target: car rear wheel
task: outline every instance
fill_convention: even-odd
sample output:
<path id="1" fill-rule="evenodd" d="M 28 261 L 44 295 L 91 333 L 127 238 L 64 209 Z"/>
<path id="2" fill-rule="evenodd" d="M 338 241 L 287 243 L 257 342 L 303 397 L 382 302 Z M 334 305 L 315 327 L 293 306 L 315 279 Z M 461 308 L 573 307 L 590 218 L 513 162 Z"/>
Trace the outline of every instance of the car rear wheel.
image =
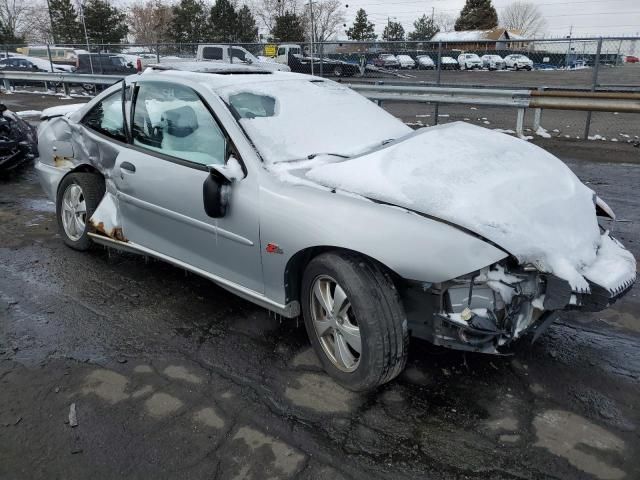
<path id="1" fill-rule="evenodd" d="M 302 305 L 306 329 L 314 349 L 326 372 L 344 387 L 356 391 L 370 390 L 392 380 L 404 369 L 408 348 L 408 334 L 406 316 L 397 291 L 389 275 L 374 263 L 358 255 L 329 252 L 314 258 L 305 269 L 302 285 Z"/>
<path id="2" fill-rule="evenodd" d="M 343 74 L 343 70 L 342 66 L 335 66 L 333 69 L 333 75 L 337 77 L 341 77 Z"/>
<path id="3" fill-rule="evenodd" d="M 88 223 L 105 192 L 104 178 L 94 173 L 70 173 L 63 179 L 58 188 L 57 203 L 57 220 L 64 242 L 73 249 L 84 251 L 89 249 L 91 242 L 88 236 Z"/>

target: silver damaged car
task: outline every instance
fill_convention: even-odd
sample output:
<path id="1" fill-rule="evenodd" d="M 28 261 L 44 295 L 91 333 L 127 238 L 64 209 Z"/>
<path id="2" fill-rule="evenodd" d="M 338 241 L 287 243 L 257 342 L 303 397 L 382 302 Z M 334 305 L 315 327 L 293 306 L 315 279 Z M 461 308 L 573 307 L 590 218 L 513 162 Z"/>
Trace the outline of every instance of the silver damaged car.
<path id="1" fill-rule="evenodd" d="M 234 293 L 286 318 L 303 316 L 308 336 L 325 370 L 338 382 L 351 390 L 369 390 L 395 378 L 405 367 L 410 335 L 452 349 L 494 354 L 506 351 L 526 333 L 538 337 L 562 310 L 601 311 L 629 290 L 636 278 L 636 259 L 597 222 L 612 225 L 613 211 L 553 156 L 526 142 L 478 127 L 453 124 L 414 131 L 357 92 L 329 80 L 301 74 L 242 69 L 201 71 L 153 70 L 126 78 L 84 105 L 43 112 L 38 134 L 39 159 L 36 166 L 44 190 L 55 203 L 62 240 L 72 249 L 87 250 L 94 244 L 155 257 L 207 278 Z"/>

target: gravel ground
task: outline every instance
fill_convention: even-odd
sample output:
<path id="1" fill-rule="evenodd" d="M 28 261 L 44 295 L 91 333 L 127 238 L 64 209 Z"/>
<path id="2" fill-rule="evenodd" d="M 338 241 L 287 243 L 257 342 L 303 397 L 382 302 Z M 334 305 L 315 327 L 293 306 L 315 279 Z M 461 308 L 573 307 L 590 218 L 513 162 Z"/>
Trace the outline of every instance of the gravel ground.
<path id="1" fill-rule="evenodd" d="M 495 357 L 446 351 L 412 340 L 408 368 L 397 380 L 372 394 L 355 394 L 342 389 L 323 373 L 308 344 L 302 323 L 278 318 L 206 281 L 161 262 L 99 248 L 84 254 L 65 248 L 57 232 L 53 204 L 44 197 L 32 168 L 0 181 L 0 478 L 273 478 L 322 479 L 423 478 L 508 479 L 535 478 L 582 479 L 640 479 L 638 398 L 640 394 L 640 288 L 636 287 L 609 310 L 597 314 L 567 313 L 533 345 L 525 338 L 515 356 Z M 612 226 L 618 237 L 639 257 L 640 164 L 594 162 L 565 155 L 568 165 L 612 206 L 623 221 Z"/>

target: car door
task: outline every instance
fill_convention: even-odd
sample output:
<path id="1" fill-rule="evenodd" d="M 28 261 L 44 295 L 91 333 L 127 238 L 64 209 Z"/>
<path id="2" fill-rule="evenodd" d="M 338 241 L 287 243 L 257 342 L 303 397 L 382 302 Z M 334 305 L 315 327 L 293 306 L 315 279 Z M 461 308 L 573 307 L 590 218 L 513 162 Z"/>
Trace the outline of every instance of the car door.
<path id="1" fill-rule="evenodd" d="M 127 239 L 161 254 L 260 293 L 263 289 L 259 235 L 258 192 L 256 175 L 248 175 L 243 179 L 232 184 L 228 213 L 222 218 L 209 218 L 205 212 L 203 198 L 203 185 L 209 174 L 207 164 L 224 165 L 231 155 L 239 157 L 232 143 L 210 108 L 194 90 L 179 84 L 144 81 L 135 86 L 131 127 L 132 146 L 118 156 L 114 174 L 124 233 Z"/>

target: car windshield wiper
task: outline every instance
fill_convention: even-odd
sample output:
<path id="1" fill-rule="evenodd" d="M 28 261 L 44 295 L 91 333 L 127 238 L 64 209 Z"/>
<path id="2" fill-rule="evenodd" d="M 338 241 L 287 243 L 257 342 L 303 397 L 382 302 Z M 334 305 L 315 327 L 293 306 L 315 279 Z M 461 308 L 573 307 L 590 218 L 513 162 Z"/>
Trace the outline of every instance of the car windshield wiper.
<path id="1" fill-rule="evenodd" d="M 307 156 L 307 159 L 311 160 L 319 155 L 335 156 L 343 158 L 351 158 L 348 156 L 343 154 L 333 153 L 329 153 L 321 152 L 319 153 L 314 153 Z"/>

